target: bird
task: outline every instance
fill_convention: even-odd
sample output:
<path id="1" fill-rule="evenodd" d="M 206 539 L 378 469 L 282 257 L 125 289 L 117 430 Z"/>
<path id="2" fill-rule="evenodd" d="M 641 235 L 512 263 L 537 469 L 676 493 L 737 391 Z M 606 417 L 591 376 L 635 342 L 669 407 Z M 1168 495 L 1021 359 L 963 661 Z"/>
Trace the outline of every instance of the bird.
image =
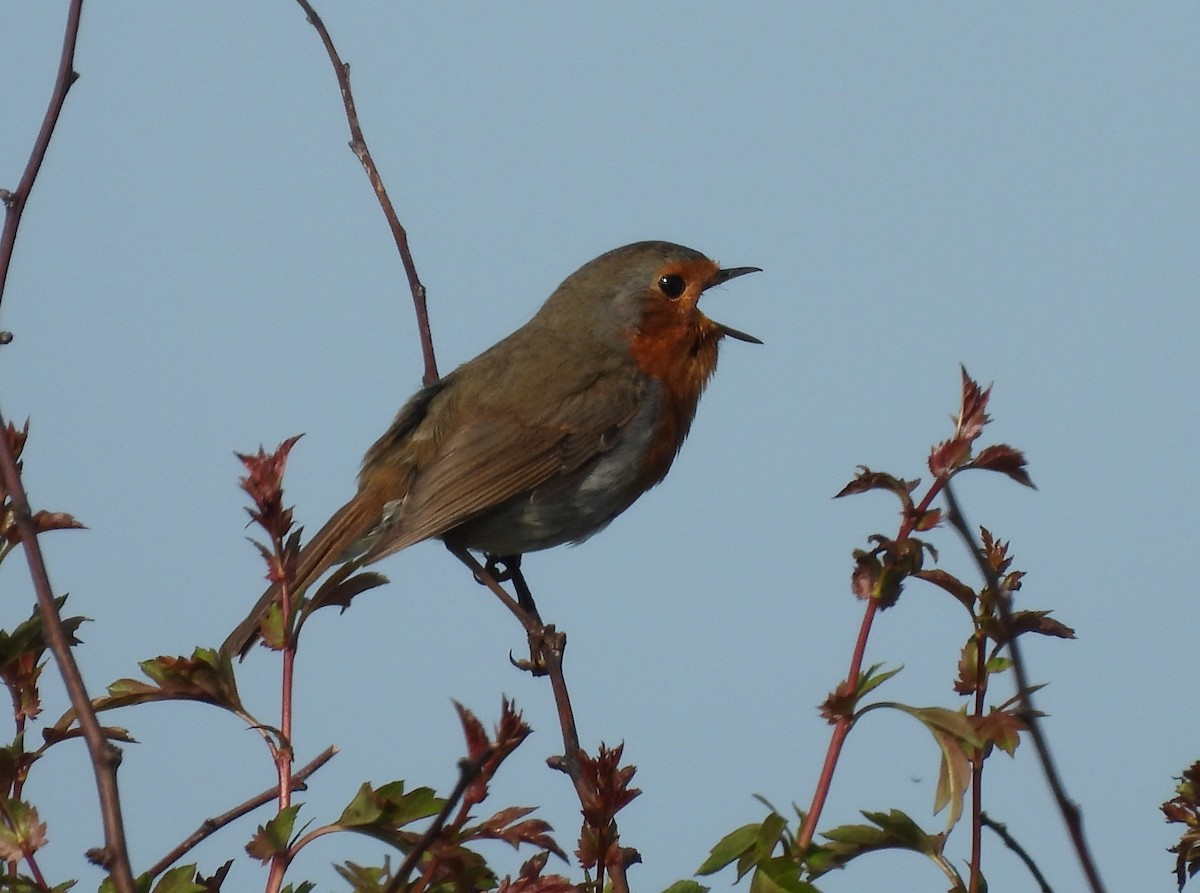
<path id="1" fill-rule="evenodd" d="M 522 554 L 589 539 L 665 477 L 688 434 L 700 397 L 716 368 L 719 342 L 726 337 L 761 345 L 755 337 L 710 319 L 697 306 L 705 290 L 761 269 L 757 267 L 724 268 L 696 250 L 666 241 L 642 241 L 616 248 L 584 264 L 562 282 L 533 317 L 509 336 L 411 397 L 363 459 L 356 492 L 301 550 L 291 592 L 297 595 L 338 564 L 353 570 L 434 537 L 517 567 Z M 245 656 L 259 637 L 261 622 L 279 596 L 277 584 L 270 588 L 222 645 L 222 654 Z"/>

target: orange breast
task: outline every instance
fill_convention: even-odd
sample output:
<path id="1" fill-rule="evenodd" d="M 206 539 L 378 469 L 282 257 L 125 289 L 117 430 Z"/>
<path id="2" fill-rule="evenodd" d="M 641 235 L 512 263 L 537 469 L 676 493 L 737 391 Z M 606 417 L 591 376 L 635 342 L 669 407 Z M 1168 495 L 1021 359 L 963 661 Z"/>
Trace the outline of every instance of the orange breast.
<path id="1" fill-rule="evenodd" d="M 701 395 L 716 366 L 720 329 L 697 310 L 672 304 L 655 303 L 650 306 L 639 329 L 631 338 L 631 355 L 641 370 L 659 382 L 661 389 L 662 419 L 643 461 L 643 487 L 648 488 L 658 483 L 665 476 L 689 431 Z"/>

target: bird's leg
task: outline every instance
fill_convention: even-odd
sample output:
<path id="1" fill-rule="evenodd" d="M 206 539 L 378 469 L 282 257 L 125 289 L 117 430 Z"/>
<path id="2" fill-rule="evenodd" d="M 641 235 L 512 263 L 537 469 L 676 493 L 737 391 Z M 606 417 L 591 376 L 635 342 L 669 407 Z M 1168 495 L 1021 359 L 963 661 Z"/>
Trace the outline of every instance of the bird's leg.
<path id="1" fill-rule="evenodd" d="M 486 556 L 486 570 L 499 582 L 511 581 L 517 595 L 518 603 L 540 626 L 544 626 L 531 592 L 520 568 L 522 556 L 517 554 L 505 556 L 491 555 Z"/>

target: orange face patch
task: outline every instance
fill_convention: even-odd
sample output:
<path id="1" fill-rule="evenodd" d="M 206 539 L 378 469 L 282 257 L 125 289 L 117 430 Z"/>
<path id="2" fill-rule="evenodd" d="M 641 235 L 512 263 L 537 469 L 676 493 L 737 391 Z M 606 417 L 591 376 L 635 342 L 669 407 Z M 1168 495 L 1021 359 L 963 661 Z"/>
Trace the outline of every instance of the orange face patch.
<path id="1" fill-rule="evenodd" d="M 716 366 L 721 329 L 696 308 L 702 293 L 715 279 L 720 266 L 706 259 L 667 263 L 657 273 L 649 288 L 640 323 L 630 338 L 630 354 L 640 369 L 658 382 L 661 388 L 662 417 L 657 434 L 643 461 L 643 474 L 648 486 L 658 482 L 667 472 L 689 430 L 700 397 Z M 680 277 L 683 288 L 678 290 L 679 282 L 669 277 Z"/>

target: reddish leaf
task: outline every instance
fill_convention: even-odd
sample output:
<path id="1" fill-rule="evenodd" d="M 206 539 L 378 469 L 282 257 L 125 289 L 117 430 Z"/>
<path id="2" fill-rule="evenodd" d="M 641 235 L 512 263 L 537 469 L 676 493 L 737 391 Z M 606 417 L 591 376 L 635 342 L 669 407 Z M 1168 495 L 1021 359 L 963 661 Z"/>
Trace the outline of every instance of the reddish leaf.
<path id="1" fill-rule="evenodd" d="M 29 422 L 27 418 L 21 429 L 17 429 L 13 422 L 6 423 L 3 434 L 7 439 L 15 460 L 19 460 L 28 437 L 29 427 Z"/>
<path id="2" fill-rule="evenodd" d="M 905 514 L 905 520 L 911 525 L 911 529 L 915 532 L 925 532 L 933 529 L 939 526 L 942 520 L 942 513 L 940 509 L 929 509 L 919 514 L 914 512 Z"/>
<path id="3" fill-rule="evenodd" d="M 1177 855 L 1176 872 L 1178 888 L 1182 890 L 1188 878 L 1200 873 L 1200 760 L 1190 766 L 1184 773 L 1176 790 L 1177 796 L 1163 804 L 1161 808 L 1168 822 L 1186 824 L 1186 828 L 1181 837 L 1180 842 L 1169 850 Z"/>
<path id="4" fill-rule="evenodd" d="M 931 450 L 928 460 L 928 466 L 931 472 L 939 479 L 948 477 L 968 462 L 971 454 L 971 442 L 964 438 L 956 437 L 938 444 Z"/>
<path id="5" fill-rule="evenodd" d="M 601 742 L 598 755 L 595 760 L 581 750 L 578 755 L 581 774 L 587 782 L 594 795 L 592 801 L 584 806 L 584 818 L 592 824 L 605 824 L 631 801 L 641 794 L 641 790 L 628 786 L 637 770 L 634 766 L 621 766 L 620 762 L 623 752 L 623 744 L 611 749 Z"/>
<path id="6" fill-rule="evenodd" d="M 585 869 L 592 869 L 599 865 L 627 864 L 627 857 L 636 856 L 636 852 L 620 848 L 615 818 L 615 814 L 642 792 L 629 786 L 637 767 L 620 765 L 624 745 L 611 749 L 601 742 L 597 758 L 593 758 L 581 749 L 576 753 L 580 774 L 587 788 L 587 795 L 581 794 L 581 802 L 584 821 L 576 854 Z"/>
<path id="7" fill-rule="evenodd" d="M 557 855 L 565 861 L 567 857 L 550 835 L 552 828 L 548 823 L 539 819 L 523 819 L 535 810 L 530 807 L 511 807 L 500 811 L 479 825 L 470 835 L 504 841 L 517 848 L 522 844 L 530 844 Z"/>
<path id="8" fill-rule="evenodd" d="M 858 699 L 857 692 L 850 691 L 843 685 L 829 694 L 825 700 L 820 706 L 820 715 L 831 724 L 836 723 L 840 718 L 853 716 L 856 708 Z"/>
<path id="9" fill-rule="evenodd" d="M 859 466 L 855 479 L 850 482 L 837 493 L 834 498 L 839 498 L 878 489 L 886 490 L 894 493 L 899 497 L 906 507 L 911 507 L 911 493 L 919 484 L 919 480 L 906 481 L 886 473 L 873 471 L 866 466 Z"/>
<path id="10" fill-rule="evenodd" d="M 292 525 L 292 511 L 283 507 L 283 495 L 282 480 L 289 452 L 302 435 L 298 435 L 284 441 L 273 453 L 268 454 L 261 446 L 256 454 L 237 454 L 248 472 L 240 481 L 241 486 L 255 504 L 247 510 L 253 520 L 265 529 L 275 541 L 281 542 L 285 540 Z"/>
<path id="11" fill-rule="evenodd" d="M 1036 488 L 1025 469 L 1027 464 L 1023 453 L 1005 444 L 997 444 L 985 448 L 964 467 L 996 471 L 1005 474 L 1017 482 L 1036 490 Z"/>
<path id="12" fill-rule="evenodd" d="M 464 792 L 464 801 L 468 806 L 482 802 L 488 796 L 488 784 L 506 758 L 526 739 L 531 730 L 511 701 L 506 698 L 502 702 L 501 720 L 495 729 L 496 741 L 492 743 L 478 719 L 460 703 L 454 702 L 462 723 L 467 745 L 469 760 L 478 766 L 478 774 Z"/>
<path id="13" fill-rule="evenodd" d="M 988 528 L 981 526 L 980 530 L 983 553 L 988 563 L 998 576 L 1004 574 L 1011 565 L 1013 559 L 1008 555 L 1009 543 L 995 538 Z"/>
<path id="14" fill-rule="evenodd" d="M 30 516 L 37 534 L 53 530 L 66 529 L 87 529 L 84 525 L 69 514 L 65 513 L 41 510 Z M 15 545 L 21 541 L 21 534 L 14 515 L 11 511 L 5 511 L 0 516 L 0 536 Z M 3 495 L 1 487 L 0 495 Z"/>
<path id="15" fill-rule="evenodd" d="M 854 551 L 855 565 L 852 575 L 851 583 L 852 591 L 857 598 L 864 600 L 871 598 L 874 594 L 877 581 L 882 571 L 882 564 L 874 553 L 858 550 Z"/>
<path id="16" fill-rule="evenodd" d="M 467 747 L 468 757 L 473 761 L 481 763 L 486 755 L 491 752 L 491 745 L 483 725 L 474 714 L 457 701 L 453 701 L 455 708 L 459 715 Z"/>
<path id="17" fill-rule="evenodd" d="M 977 640 L 973 637 L 963 646 L 958 664 L 958 674 L 952 689 L 959 694 L 966 695 L 973 694 L 979 690 L 984 677 L 979 664 L 978 657 L 979 649 Z"/>
<path id="18" fill-rule="evenodd" d="M 998 747 L 1011 757 L 1020 743 L 1019 735 L 1027 729 L 1026 723 L 1011 711 L 994 707 L 987 715 L 979 718 L 975 723 L 978 734 L 985 741 Z"/>
<path id="19" fill-rule="evenodd" d="M 515 881 L 507 877 L 501 881 L 496 893 L 576 893 L 581 889 L 561 875 L 542 875 L 549 853 L 543 852 L 532 857 L 523 864 Z"/>
<path id="20" fill-rule="evenodd" d="M 362 572 L 346 578 L 336 573 L 323 583 L 314 595 L 303 603 L 303 612 L 305 616 L 320 608 L 331 606 L 339 607 L 343 613 L 349 608 L 353 599 L 365 592 L 384 585 L 388 582 L 388 578 L 376 572 Z M 349 570 L 351 565 L 343 565 Z"/>
<path id="21" fill-rule="evenodd" d="M 991 638 L 999 644 L 1006 643 L 1016 636 L 1031 632 L 1043 635 L 1067 639 L 1075 639 L 1075 633 L 1073 629 L 1048 616 L 1051 611 L 1018 611 L 1011 614 L 1008 625 L 997 624 Z"/>
<path id="22" fill-rule="evenodd" d="M 503 698 L 501 718 L 495 729 L 495 739 L 497 748 L 505 753 L 509 753 L 525 739 L 531 732 L 529 725 L 524 721 L 522 713 L 515 708 L 515 703 L 507 698 Z"/>
<path id="23" fill-rule="evenodd" d="M 984 428 L 991 420 L 986 411 L 991 391 L 991 386 L 981 389 L 978 383 L 971 378 L 964 367 L 960 367 L 962 379 L 962 394 L 958 418 L 956 424 L 956 437 L 971 442 L 978 438 Z"/>
<path id="24" fill-rule="evenodd" d="M 956 598 L 968 611 L 975 611 L 975 590 L 952 574 L 937 567 L 926 570 L 913 571 L 913 576 L 946 591 Z"/>

